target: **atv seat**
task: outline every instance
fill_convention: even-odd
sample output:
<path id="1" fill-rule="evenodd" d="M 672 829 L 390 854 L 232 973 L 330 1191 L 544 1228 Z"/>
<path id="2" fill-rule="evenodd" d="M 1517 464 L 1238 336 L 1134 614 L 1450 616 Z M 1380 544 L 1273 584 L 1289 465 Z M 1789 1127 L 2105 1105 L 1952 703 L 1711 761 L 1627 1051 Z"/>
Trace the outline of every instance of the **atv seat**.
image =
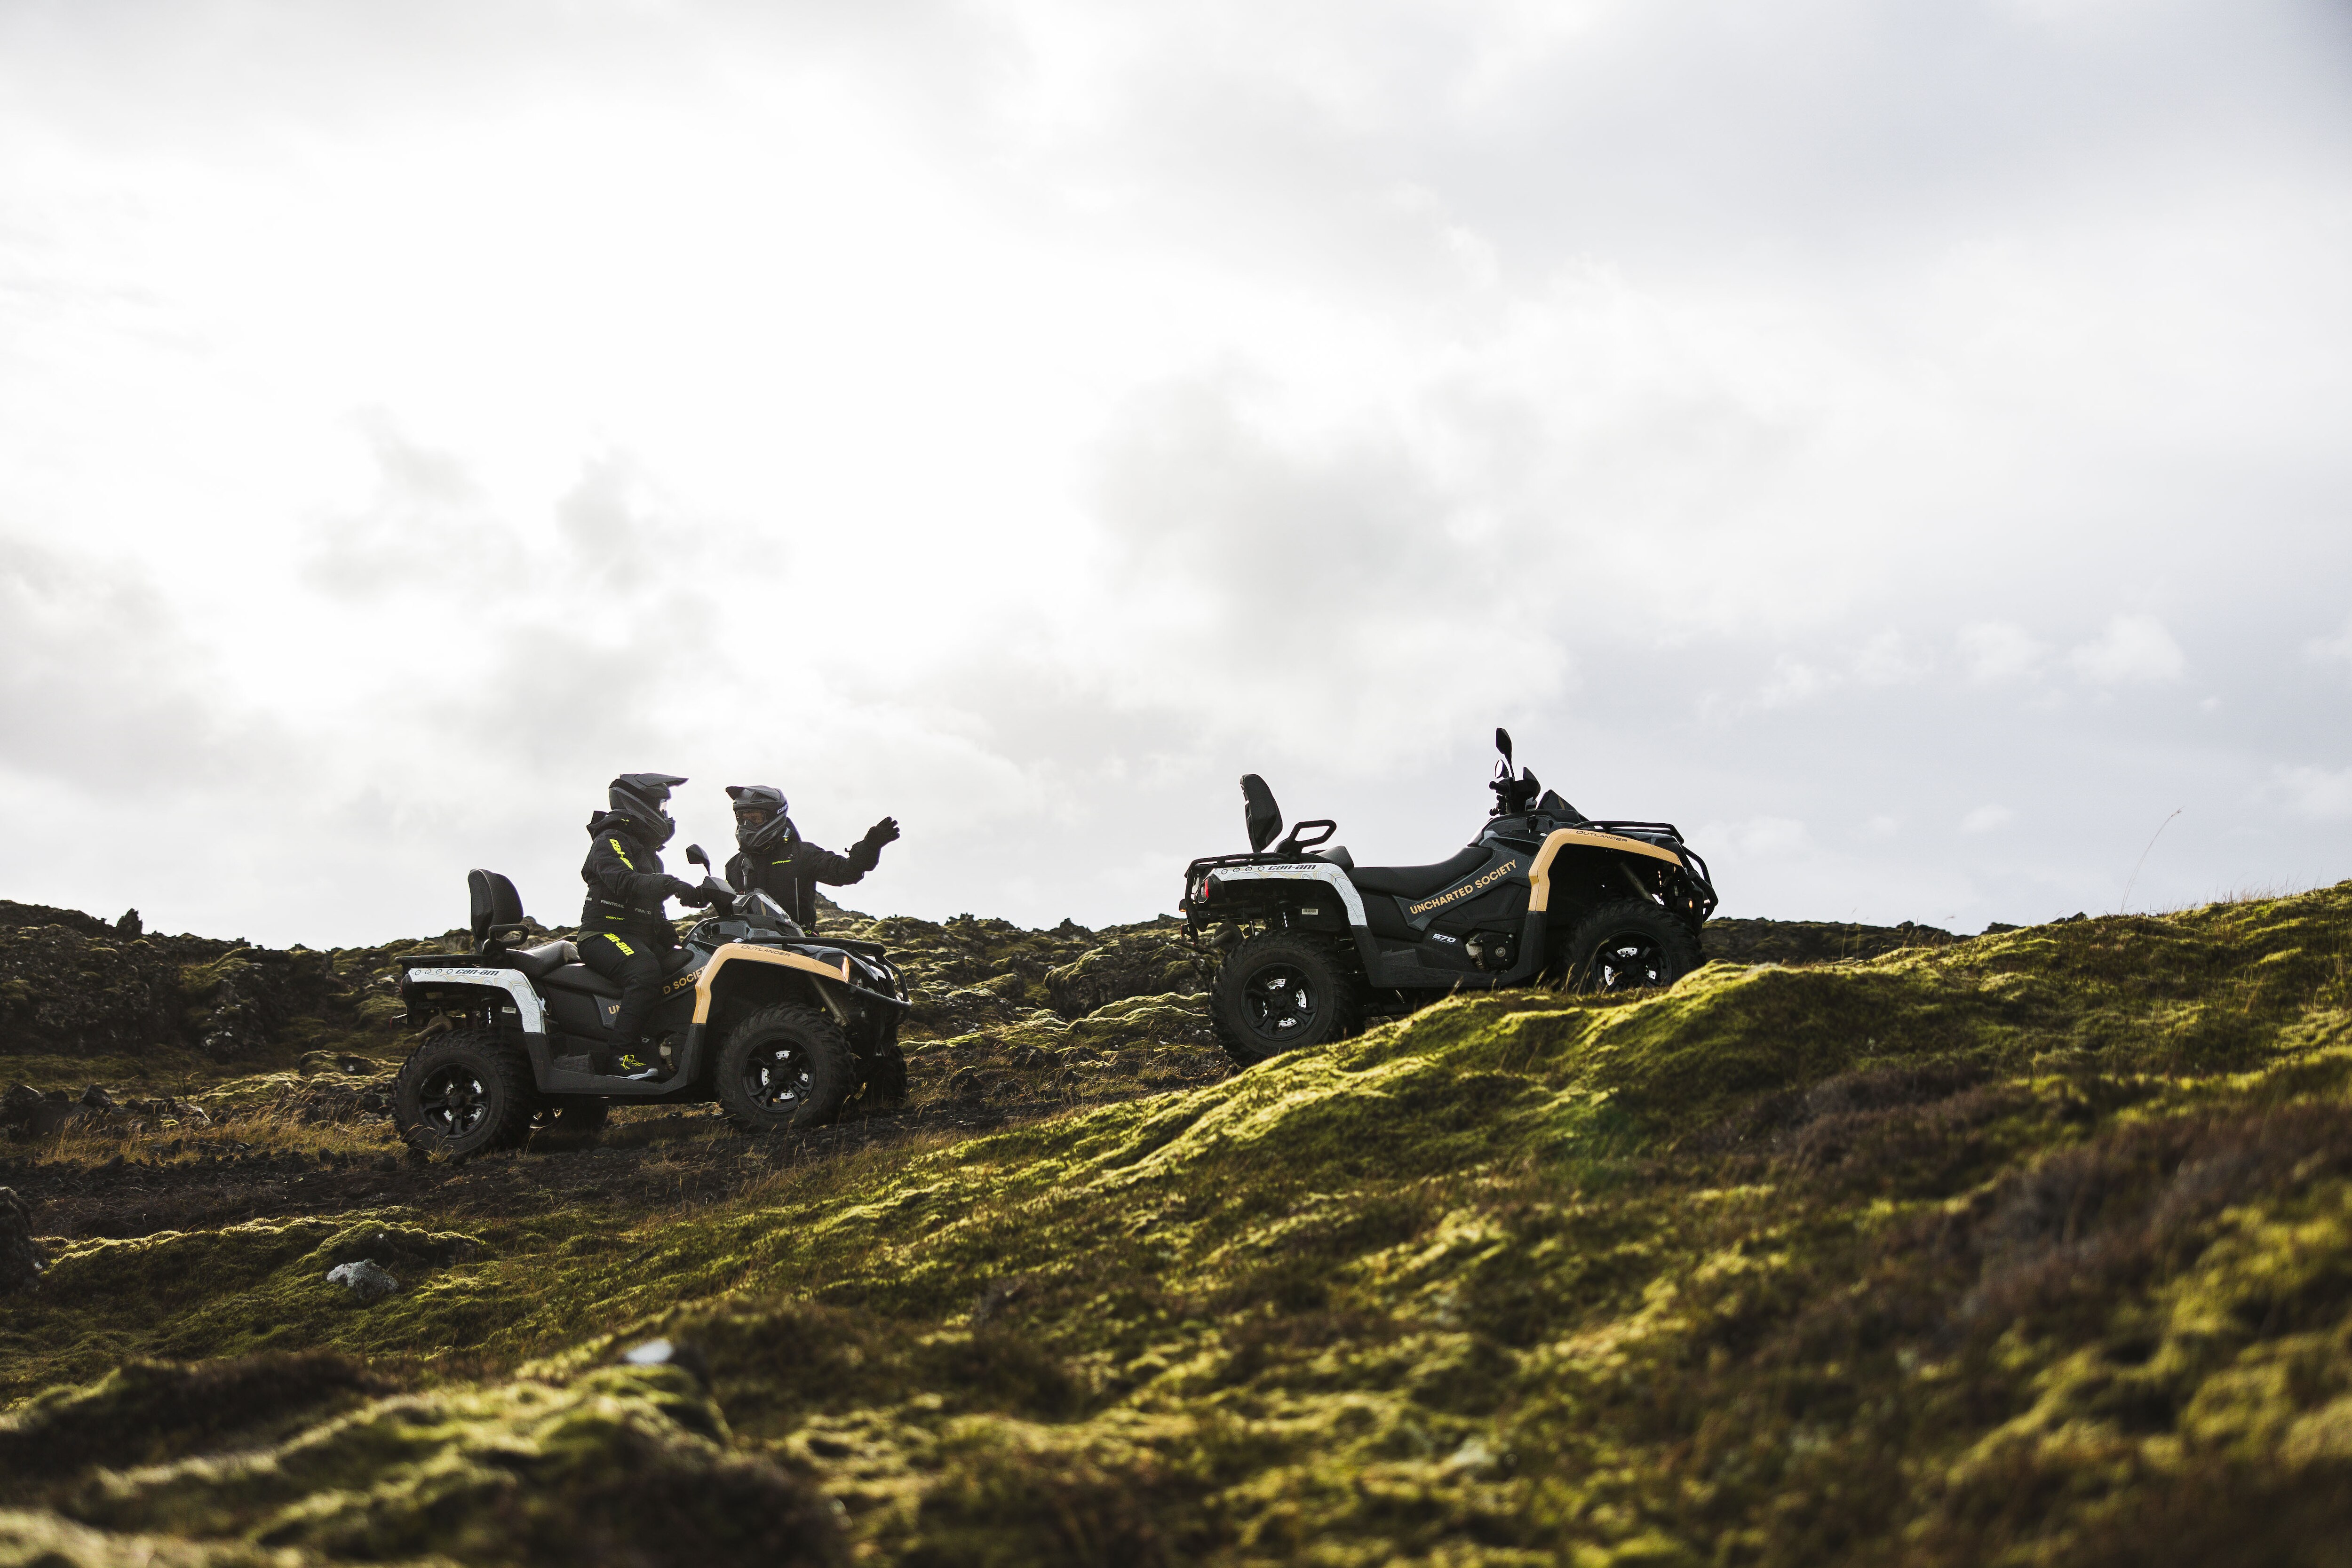
<path id="1" fill-rule="evenodd" d="M 1335 846 L 1328 849 L 1311 852 L 1309 858 L 1324 860 L 1349 870 L 1355 869 L 1351 853 L 1343 846 Z"/>
<path id="2" fill-rule="evenodd" d="M 583 963 L 573 963 L 561 965 L 541 977 L 549 986 L 609 998 L 618 998 L 622 994 L 621 984 L 605 978 Z"/>
<path id="3" fill-rule="evenodd" d="M 624 988 L 582 963 L 560 960 L 536 973 L 521 963 L 515 965 L 548 985 L 604 997 L 619 997 Z M 681 972 L 694 961 L 692 951 L 680 946 L 663 954 L 662 974 L 666 979 Z M 528 952 L 531 953 L 547 953 L 557 949 L 570 950 L 571 956 L 576 959 L 576 951 L 570 942 L 554 942 Z M 510 952 L 508 956 L 511 959 L 522 958 L 526 953 Z"/>
<path id="4" fill-rule="evenodd" d="M 545 979 L 561 966 L 578 962 L 578 955 L 573 942 L 559 940 L 527 948 L 508 948 L 503 955 L 509 965 L 519 970 L 534 981 Z"/>
<path id="5" fill-rule="evenodd" d="M 1347 871 L 1350 881 L 1362 892 L 1391 895 L 1411 899 L 1432 893 L 1469 874 L 1487 860 L 1489 851 L 1475 844 L 1465 847 L 1447 861 L 1427 865 L 1402 867 L 1357 867 Z"/>

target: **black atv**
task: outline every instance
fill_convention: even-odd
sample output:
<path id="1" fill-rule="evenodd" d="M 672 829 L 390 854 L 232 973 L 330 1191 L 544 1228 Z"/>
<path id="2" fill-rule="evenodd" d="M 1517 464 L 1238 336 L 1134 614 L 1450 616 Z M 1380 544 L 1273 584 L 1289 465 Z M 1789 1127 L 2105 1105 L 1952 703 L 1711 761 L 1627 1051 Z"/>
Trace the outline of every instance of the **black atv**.
<path id="1" fill-rule="evenodd" d="M 509 878 L 478 868 L 468 873 L 473 953 L 410 959 L 400 987 L 410 1022 L 427 1030 L 396 1079 L 394 1126 L 413 1148 L 458 1156 L 521 1143 L 536 1130 L 584 1133 L 602 1126 L 613 1103 L 676 1104 L 718 1100 L 736 1124 L 751 1132 L 813 1127 L 833 1119 L 854 1094 L 880 1106 L 905 1095 L 905 1062 L 896 1039 L 909 1003 L 902 974 L 877 944 L 808 937 L 767 894 L 742 894 L 710 875 L 709 857 L 696 845 L 686 856 L 706 870 L 702 889 L 715 913 L 698 921 L 668 959 L 668 976 L 646 1031 L 656 1042 L 657 1066 L 637 1078 L 597 1072 L 596 1060 L 626 1046 L 609 1031 L 622 989 L 580 962 L 571 941 L 513 946 L 525 934 L 520 900 Z"/>
<path id="2" fill-rule="evenodd" d="M 1372 1013 L 1402 1013 L 1453 992 L 1546 984 L 1614 992 L 1670 984 L 1700 964 L 1699 931 L 1718 902 L 1706 867 L 1671 823 L 1589 819 L 1526 770 L 1514 773 L 1510 736 L 1498 728 L 1495 807 L 1479 836 L 1452 858 L 1421 867 L 1356 867 L 1345 847 L 1320 848 L 1337 829 L 1328 818 L 1299 823 L 1276 845 L 1284 818 L 1264 780 L 1254 773 L 1241 780 L 1251 853 L 1197 859 L 1188 867 L 1181 910 L 1197 942 L 1214 932 L 1225 949 L 1211 994 L 1217 1037 L 1235 1063 L 1247 1067 L 1282 1051 L 1353 1035 Z"/>

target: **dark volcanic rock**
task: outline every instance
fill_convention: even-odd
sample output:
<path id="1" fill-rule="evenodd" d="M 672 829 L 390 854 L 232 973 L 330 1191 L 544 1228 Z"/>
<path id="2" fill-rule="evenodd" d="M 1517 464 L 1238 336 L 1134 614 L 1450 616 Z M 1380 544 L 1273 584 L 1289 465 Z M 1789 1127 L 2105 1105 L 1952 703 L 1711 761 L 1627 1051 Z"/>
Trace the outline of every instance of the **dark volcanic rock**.
<path id="1" fill-rule="evenodd" d="M 1016 1026 L 1048 1007 L 1066 1020 L 1081 1017 L 1110 1003 L 1139 996 L 1197 993 L 1205 987 L 1205 971 L 1184 939 L 1182 923 L 1172 917 L 1097 931 L 1066 920 L 1055 928 L 1030 931 L 1003 921 L 961 915 L 941 924 L 902 915 L 874 919 L 819 899 L 823 933 L 884 943 L 908 977 L 913 1004 L 908 1026 L 914 1036 L 957 1037 L 987 1028 Z"/>
<path id="2" fill-rule="evenodd" d="M 176 1036 L 180 1008 L 180 964 L 158 944 L 144 939 L 121 942 L 106 925 L 81 916 L 88 929 L 70 923 L 24 924 L 6 921 L 5 915 L 25 907 L 0 912 L 0 1052 L 89 1055 L 139 1053 Z"/>
<path id="3" fill-rule="evenodd" d="M 0 1055 L 138 1056 L 163 1047 L 195 1047 L 219 1062 L 248 1061 L 281 1046 L 299 1025 L 341 1031 L 390 1029 L 399 1009 L 386 984 L 402 954 L 443 944 L 414 942 L 332 952 L 257 948 L 245 942 L 147 932 L 132 910 L 113 923 L 75 911 L 0 901 Z"/>
<path id="4" fill-rule="evenodd" d="M 299 950 L 286 952 L 239 946 L 206 964 L 190 966 L 182 978 L 188 1006 L 184 1016 L 188 1035 L 205 1054 L 221 1062 L 257 1056 L 276 1039 L 289 1021 L 299 1016 L 323 1016 L 348 998 L 325 953 Z"/>
<path id="5" fill-rule="evenodd" d="M 42 1269 L 42 1262 L 33 1239 L 30 1205 L 9 1188 L 0 1187 L 0 1296 L 26 1288 L 36 1282 Z"/>
<path id="6" fill-rule="evenodd" d="M 86 936 L 111 938 L 122 933 L 103 921 L 80 911 L 0 900 L 0 931 L 26 927 L 58 926 Z"/>
<path id="7" fill-rule="evenodd" d="M 1045 979 L 1053 1008 L 1066 1018 L 1075 1020 L 1115 1002 L 1142 996 L 1205 993 L 1213 965 L 1184 940 L 1182 925 L 1171 921 L 1165 925 L 1134 929 L 1088 951 L 1073 962 L 1049 970 Z"/>
<path id="8" fill-rule="evenodd" d="M 1939 946 L 1960 939 L 1942 929 L 1906 922 L 1895 928 L 1837 922 L 1757 920 L 1716 920 L 1702 929 L 1702 947 L 1707 960 L 1744 963 L 1800 963 L 1876 957 L 1906 947 Z"/>

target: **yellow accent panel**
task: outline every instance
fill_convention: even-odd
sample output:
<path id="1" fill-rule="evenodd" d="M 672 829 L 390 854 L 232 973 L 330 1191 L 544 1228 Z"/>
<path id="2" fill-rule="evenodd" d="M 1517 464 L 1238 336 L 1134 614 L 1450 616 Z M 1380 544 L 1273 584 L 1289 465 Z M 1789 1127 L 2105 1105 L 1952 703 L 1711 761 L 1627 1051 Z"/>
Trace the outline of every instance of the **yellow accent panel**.
<path id="1" fill-rule="evenodd" d="M 628 858 L 618 839 L 608 837 L 608 842 L 612 847 L 614 853 L 621 860 L 625 867 L 634 870 L 634 865 Z"/>
<path id="2" fill-rule="evenodd" d="M 1680 858 L 1667 850 L 1644 841 L 1605 833 L 1571 829 L 1559 829 L 1549 834 L 1530 870 L 1531 893 L 1528 906 L 1531 911 L 1548 910 L 1550 865 L 1560 848 L 1570 846 L 1599 847 L 1651 857 L 1678 867 L 1684 865 Z"/>
<path id="3" fill-rule="evenodd" d="M 847 984 L 851 973 L 846 957 L 838 970 L 800 953 L 781 952 L 747 944 L 730 942 L 719 947 L 697 975 L 694 1024 L 706 1024 L 711 1007 L 711 982 L 728 961 L 747 961 L 798 969 L 824 978 Z"/>

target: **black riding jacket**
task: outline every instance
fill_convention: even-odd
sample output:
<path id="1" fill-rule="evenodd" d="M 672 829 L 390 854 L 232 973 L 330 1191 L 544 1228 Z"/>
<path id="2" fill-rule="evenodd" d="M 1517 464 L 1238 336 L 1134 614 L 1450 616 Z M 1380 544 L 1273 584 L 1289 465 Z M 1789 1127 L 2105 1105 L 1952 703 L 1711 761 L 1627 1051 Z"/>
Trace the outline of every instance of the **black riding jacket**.
<path id="1" fill-rule="evenodd" d="M 665 872 L 658 852 L 635 834 L 631 817 L 609 811 L 591 819 L 587 828 L 593 841 L 581 872 L 588 889 L 581 921 L 583 938 L 605 931 L 643 942 L 657 952 L 677 946 L 676 934 L 664 909 L 665 900 L 674 894 L 679 880 Z"/>
<path id="2" fill-rule="evenodd" d="M 775 900 L 803 931 L 815 931 L 815 888 L 818 883 L 840 886 L 856 883 L 878 863 L 879 848 L 861 842 L 847 855 L 837 854 L 802 839 L 788 822 L 783 838 L 755 852 L 740 852 L 726 864 L 727 882 L 742 892 L 763 891 Z"/>

